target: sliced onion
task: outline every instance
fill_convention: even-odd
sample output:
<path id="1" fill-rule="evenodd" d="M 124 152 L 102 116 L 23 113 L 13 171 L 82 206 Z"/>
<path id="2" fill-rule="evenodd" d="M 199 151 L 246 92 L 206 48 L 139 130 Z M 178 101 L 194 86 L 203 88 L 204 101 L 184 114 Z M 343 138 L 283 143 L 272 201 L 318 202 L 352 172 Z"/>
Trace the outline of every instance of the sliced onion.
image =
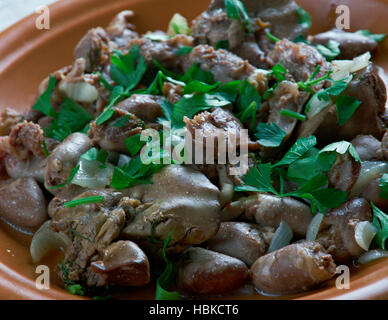
<path id="1" fill-rule="evenodd" d="M 317 213 L 311 221 L 308 227 L 306 235 L 306 240 L 311 241 L 312 241 L 316 240 L 322 221 L 324 217 L 325 216 L 321 213 Z"/>
<path id="2" fill-rule="evenodd" d="M 376 260 L 384 258 L 388 258 L 388 251 L 384 250 L 372 250 L 362 254 L 358 259 L 358 262 L 361 264 L 367 264 Z"/>
<path id="3" fill-rule="evenodd" d="M 368 250 L 371 243 L 377 232 L 377 230 L 373 224 L 367 221 L 362 221 L 357 224 L 355 231 L 355 239 L 358 245 L 363 249 L 367 251 Z"/>
<path id="4" fill-rule="evenodd" d="M 274 235 L 271 242 L 270 246 L 268 250 L 268 253 L 270 253 L 280 249 L 290 244 L 291 241 L 293 237 L 293 234 L 292 230 L 286 222 L 282 221 L 281 222 Z"/>
<path id="5" fill-rule="evenodd" d="M 78 102 L 91 103 L 92 103 L 97 100 L 99 95 L 97 89 L 92 85 L 86 82 L 78 82 L 74 83 L 62 83 L 60 86 L 60 90 L 64 92 L 68 97 Z"/>
<path id="6" fill-rule="evenodd" d="M 54 232 L 50 227 L 50 221 L 46 221 L 33 236 L 32 241 L 30 247 L 30 252 L 32 259 L 34 263 L 38 263 L 42 259 L 49 253 L 55 250 L 62 249 L 64 250 L 71 242 L 68 236 L 62 232 Z"/>
<path id="7" fill-rule="evenodd" d="M 332 61 L 332 68 L 333 74 L 332 72 L 331 78 L 336 81 L 343 79 L 349 76 L 353 65 L 353 60 L 334 60 L 336 61 Z"/>
<path id="8" fill-rule="evenodd" d="M 73 179 L 72 184 L 78 185 L 85 188 L 96 189 L 100 188 L 104 188 L 110 184 L 113 174 L 113 167 L 111 164 L 107 163 L 105 168 L 103 168 L 100 162 L 96 160 L 97 161 L 91 161 L 81 158 L 78 164 L 80 167 Z"/>
<path id="9" fill-rule="evenodd" d="M 333 74 L 332 72 L 331 78 L 336 81 L 340 80 L 347 77 L 352 73 L 356 72 L 367 67 L 371 58 L 371 56 L 370 52 L 368 52 L 364 54 L 351 60 L 336 60 L 332 61 L 332 68 Z"/>
<path id="10" fill-rule="evenodd" d="M 120 154 L 118 162 L 118 166 L 119 168 L 123 168 L 124 166 L 129 165 L 129 164 L 132 159 L 132 158 L 126 155 L 122 154 Z"/>
<path id="11" fill-rule="evenodd" d="M 353 59 L 353 64 L 351 68 L 350 72 L 356 72 L 363 69 L 367 67 L 371 58 L 371 56 L 370 52 L 366 52 L 366 53 Z"/>
<path id="12" fill-rule="evenodd" d="M 169 36 L 165 33 L 161 31 L 157 31 L 153 32 L 149 31 L 144 36 L 144 38 L 147 38 L 153 41 L 167 41 L 169 38 Z"/>
<path id="13" fill-rule="evenodd" d="M 188 35 L 192 34 L 188 24 L 187 19 L 178 13 L 175 13 L 170 22 L 169 25 L 167 33 L 170 36 L 174 36 L 178 34 L 183 34 Z"/>
<path id="14" fill-rule="evenodd" d="M 317 92 L 316 94 L 312 96 L 312 97 L 308 103 L 307 107 L 306 105 L 306 110 L 308 110 L 306 113 L 307 117 L 310 119 L 317 115 L 319 113 L 324 109 L 332 105 L 332 101 L 319 100 L 318 98 L 318 94 L 321 92 Z"/>
<path id="15" fill-rule="evenodd" d="M 361 170 L 357 181 L 353 187 L 351 196 L 355 197 L 360 195 L 365 189 L 370 182 L 385 173 L 388 173 L 388 162 L 371 161 L 367 161 L 362 163 Z"/>

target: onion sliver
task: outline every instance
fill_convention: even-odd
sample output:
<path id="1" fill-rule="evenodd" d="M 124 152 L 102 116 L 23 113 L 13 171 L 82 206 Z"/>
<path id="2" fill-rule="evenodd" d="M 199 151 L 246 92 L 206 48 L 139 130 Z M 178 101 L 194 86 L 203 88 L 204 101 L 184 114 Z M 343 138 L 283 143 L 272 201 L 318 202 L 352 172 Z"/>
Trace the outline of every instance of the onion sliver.
<path id="1" fill-rule="evenodd" d="M 77 82 L 75 83 L 62 83 L 60 86 L 60 90 L 64 92 L 68 97 L 78 102 L 91 103 L 92 103 L 98 99 L 99 93 L 98 95 L 98 90 L 92 85 L 86 82 Z"/>
<path id="2" fill-rule="evenodd" d="M 306 235 L 306 240 L 311 241 L 312 241 L 316 240 L 322 221 L 324 217 L 325 216 L 321 213 L 317 213 L 311 221 L 308 227 Z"/>
<path id="3" fill-rule="evenodd" d="M 321 91 L 319 91 L 311 98 L 306 107 L 306 110 L 308 110 L 306 113 L 307 117 L 310 119 L 317 115 L 319 113 L 324 109 L 332 105 L 332 101 L 328 100 L 328 101 L 323 100 L 319 100 L 318 97 L 319 93 L 321 93 Z"/>
<path id="4" fill-rule="evenodd" d="M 372 250 L 362 254 L 358 259 L 358 263 L 362 264 L 366 264 L 376 260 L 384 258 L 388 258 L 388 251 L 384 250 Z"/>
<path id="5" fill-rule="evenodd" d="M 32 259 L 34 263 L 38 263 L 42 259 L 49 253 L 55 250 L 61 249 L 65 249 L 71 242 L 68 236 L 62 232 L 54 232 L 50 227 L 50 221 L 46 221 L 33 236 L 32 241 L 30 247 L 30 252 Z"/>
<path id="6" fill-rule="evenodd" d="M 359 196 L 364 190 L 370 182 L 385 173 L 388 173 L 388 162 L 367 161 L 362 163 L 361 170 L 357 181 L 352 190 L 351 196 L 354 197 Z"/>
<path id="7" fill-rule="evenodd" d="M 371 58 L 371 56 L 370 51 L 366 53 L 351 60 L 336 60 L 332 61 L 332 68 L 333 74 L 332 72 L 331 78 L 335 81 L 337 81 L 343 79 L 347 77 L 352 73 L 356 72 L 367 67 Z"/>
<path id="8" fill-rule="evenodd" d="M 377 230 L 373 224 L 367 221 L 362 221 L 357 224 L 355 231 L 355 239 L 358 245 L 363 249 L 367 251 L 368 250 L 371 243 L 377 232 Z"/>
<path id="9" fill-rule="evenodd" d="M 268 253 L 270 253 L 280 249 L 290 244 L 291 241 L 293 237 L 293 234 L 292 230 L 286 222 L 282 221 L 281 222 L 274 235 L 271 242 L 270 246 L 268 250 Z"/>
<path id="10" fill-rule="evenodd" d="M 72 184 L 78 185 L 85 188 L 95 189 L 104 188 L 109 185 L 110 185 L 113 174 L 113 167 L 110 163 L 105 164 L 105 168 L 102 168 L 100 162 L 96 160 L 95 161 L 91 161 L 81 158 L 79 162 L 79 169 L 73 179 Z"/>

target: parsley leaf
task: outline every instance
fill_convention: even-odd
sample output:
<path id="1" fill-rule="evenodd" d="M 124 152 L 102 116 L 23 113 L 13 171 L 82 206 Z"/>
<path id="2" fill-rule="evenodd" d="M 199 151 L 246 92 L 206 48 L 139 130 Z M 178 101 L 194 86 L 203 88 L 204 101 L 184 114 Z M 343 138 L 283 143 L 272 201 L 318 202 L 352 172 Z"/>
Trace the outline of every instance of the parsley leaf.
<path id="1" fill-rule="evenodd" d="M 299 159 L 307 152 L 317 144 L 317 141 L 315 136 L 310 136 L 312 137 L 300 138 L 296 141 L 296 142 L 279 162 L 274 165 L 273 164 L 273 168 L 281 166 L 289 165 Z"/>
<path id="2" fill-rule="evenodd" d="M 227 16 L 232 19 L 236 20 L 240 20 L 247 29 L 250 34 L 252 31 L 252 26 L 250 20 L 243 3 L 239 0 L 224 0 Z"/>
<path id="3" fill-rule="evenodd" d="M 280 146 L 286 134 L 276 123 L 271 123 L 267 124 L 263 123 L 259 123 L 256 134 L 254 135 L 259 139 L 258 142 L 259 144 L 265 147 L 272 147 L 270 148 L 278 147 Z"/>
<path id="4" fill-rule="evenodd" d="M 183 46 L 179 48 L 176 54 L 179 56 L 182 56 L 190 54 L 193 49 L 193 47 Z"/>
<path id="5" fill-rule="evenodd" d="M 51 96 L 54 90 L 56 83 L 56 78 L 50 75 L 49 80 L 48 86 L 47 88 L 42 95 L 40 95 L 37 101 L 33 106 L 32 109 L 35 110 L 39 111 L 46 115 L 46 116 L 55 117 L 57 116 L 57 112 L 52 108 L 51 103 Z"/>
<path id="6" fill-rule="evenodd" d="M 110 186 L 116 189 L 123 189 L 139 184 L 151 184 L 150 180 L 146 180 L 159 170 L 165 165 L 161 164 L 151 164 L 153 163 L 147 165 L 142 163 L 140 156 L 136 156 L 138 157 L 131 159 L 129 163 L 120 168 L 116 166 L 114 169 L 114 172 Z"/>
<path id="7" fill-rule="evenodd" d="M 196 94 L 186 95 L 177 103 L 175 105 L 172 116 L 172 121 L 174 126 L 179 127 L 183 127 L 184 125 L 183 118 L 186 117 L 191 118 L 198 112 L 216 107 L 224 107 L 232 103 L 219 95 L 208 94 L 204 94 Z"/>
<path id="8" fill-rule="evenodd" d="M 388 174 L 384 174 L 380 179 L 379 182 L 379 187 L 381 191 L 379 195 L 381 197 L 385 199 L 388 199 Z"/>
<path id="9" fill-rule="evenodd" d="M 146 143 L 145 141 L 140 141 L 141 135 L 142 134 L 138 133 L 125 139 L 125 143 L 128 151 L 131 156 L 135 156 L 141 149 Z"/>
<path id="10" fill-rule="evenodd" d="M 121 53 L 116 51 L 111 57 L 111 62 L 112 62 L 110 71 L 112 79 L 119 85 L 123 86 L 128 91 L 129 91 L 136 87 L 142 79 L 146 71 L 147 67 L 144 56 L 139 56 L 139 46 L 134 45 L 131 50 L 126 56 Z"/>
<path id="11" fill-rule="evenodd" d="M 359 30 L 354 33 L 359 34 L 365 36 L 377 42 L 381 42 L 385 39 L 386 35 L 387 34 L 374 34 L 372 33 L 368 30 Z"/>
<path id="12" fill-rule="evenodd" d="M 342 126 L 352 117 L 354 113 L 361 104 L 361 101 L 360 101 L 353 97 L 345 95 L 340 95 L 336 101 L 337 115 L 337 120 L 339 125 Z"/>
<path id="13" fill-rule="evenodd" d="M 381 248 L 385 250 L 386 248 L 385 244 L 387 239 L 388 239 L 388 215 L 387 215 L 373 204 L 372 202 L 371 204 L 373 211 L 373 224 L 376 228 L 377 229 L 377 233 L 375 237 L 375 241 L 377 245 Z"/>
<path id="14" fill-rule="evenodd" d="M 227 40 L 219 40 L 218 42 L 217 40 L 216 46 L 216 50 L 220 49 L 229 50 L 229 41 Z"/>
<path id="15" fill-rule="evenodd" d="M 180 296 L 178 292 L 170 292 L 166 290 L 173 284 L 175 277 L 175 268 L 172 262 L 167 258 L 166 251 L 167 247 L 172 239 L 173 230 L 169 235 L 163 245 L 162 252 L 162 257 L 166 264 L 166 267 L 164 271 L 161 275 L 157 280 L 156 294 L 155 299 L 158 300 L 178 300 Z"/>
<path id="16" fill-rule="evenodd" d="M 59 141 L 63 141 L 66 137 L 75 132 L 79 132 L 83 130 L 86 125 L 93 119 L 92 115 L 87 112 L 83 107 L 71 99 L 66 97 L 64 102 L 61 107 L 59 112 L 56 116 L 51 122 L 50 126 L 45 129 L 45 137 L 53 138 Z"/>
<path id="17" fill-rule="evenodd" d="M 105 201 L 103 196 L 94 196 L 92 197 L 87 197 L 73 200 L 73 201 L 66 202 L 63 206 L 67 208 L 70 208 L 85 204 L 101 202 Z"/>
<path id="18" fill-rule="evenodd" d="M 335 152 L 338 154 L 343 155 L 349 152 L 349 153 L 356 161 L 361 162 L 361 160 L 358 153 L 355 148 L 350 142 L 344 141 L 339 141 L 341 142 L 336 142 L 329 145 L 324 148 L 320 151 L 320 153 L 329 152 Z"/>
<path id="19" fill-rule="evenodd" d="M 269 192 L 279 196 L 279 194 L 273 186 L 271 178 L 271 163 L 266 164 L 259 164 L 250 170 L 247 174 L 243 179 L 245 185 L 241 186 L 236 186 L 235 189 L 237 191 L 245 191 L 252 192 L 250 191 L 261 192 Z"/>
<path id="20" fill-rule="evenodd" d="M 327 61 L 331 61 L 333 60 L 341 53 L 340 48 L 340 43 L 334 40 L 329 40 L 327 46 L 321 45 L 323 44 L 318 44 L 315 46 L 318 51 L 325 57 Z"/>
<path id="21" fill-rule="evenodd" d="M 298 7 L 297 10 L 298 20 L 297 20 L 299 25 L 300 24 L 303 29 L 308 29 L 310 28 L 312 24 L 312 20 L 311 17 L 308 12 L 303 9 L 300 7 Z"/>

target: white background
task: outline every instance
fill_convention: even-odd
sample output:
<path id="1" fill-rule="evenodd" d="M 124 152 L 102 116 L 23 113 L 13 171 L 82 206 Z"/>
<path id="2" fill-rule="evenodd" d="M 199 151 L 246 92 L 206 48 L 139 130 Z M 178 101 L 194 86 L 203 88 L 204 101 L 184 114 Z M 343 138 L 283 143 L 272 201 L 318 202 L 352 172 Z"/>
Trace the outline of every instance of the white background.
<path id="1" fill-rule="evenodd" d="M 34 10 L 40 6 L 49 4 L 56 1 L 54 0 L 0 0 L 0 32 L 12 24 L 26 16 L 36 11 Z"/>

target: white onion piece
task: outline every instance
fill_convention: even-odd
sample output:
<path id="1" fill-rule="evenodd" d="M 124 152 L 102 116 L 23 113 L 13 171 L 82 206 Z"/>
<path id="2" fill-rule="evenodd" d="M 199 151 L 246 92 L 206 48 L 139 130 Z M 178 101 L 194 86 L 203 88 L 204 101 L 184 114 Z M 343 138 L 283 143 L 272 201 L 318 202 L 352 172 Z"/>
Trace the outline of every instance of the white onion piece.
<path id="1" fill-rule="evenodd" d="M 352 73 L 356 72 L 367 67 L 371 58 L 371 56 L 370 52 L 368 52 L 364 54 L 351 60 L 336 60 L 332 61 L 332 68 L 333 74 L 332 72 L 331 78 L 336 81 L 340 80 L 347 77 Z"/>
<path id="2" fill-rule="evenodd" d="M 98 95 L 98 90 L 92 85 L 86 82 L 77 82 L 75 83 L 61 83 L 60 88 L 60 90 L 64 92 L 66 96 L 78 102 L 91 103 L 95 102 L 98 98 L 99 94 Z"/>
<path id="3" fill-rule="evenodd" d="M 366 52 L 366 53 L 353 59 L 353 64 L 351 68 L 350 72 L 356 72 L 363 69 L 367 67 L 371 58 L 371 56 L 370 52 Z"/>
<path id="4" fill-rule="evenodd" d="M 293 237 L 293 234 L 292 230 L 286 222 L 282 221 L 281 222 L 274 235 L 271 242 L 270 246 L 268 250 L 268 253 L 270 253 L 280 249 L 290 244 L 291 241 Z"/>
<path id="5" fill-rule="evenodd" d="M 388 173 L 388 162 L 372 161 L 364 161 L 361 166 L 361 170 L 357 181 L 354 186 L 352 190 L 351 196 L 354 197 L 359 196 L 365 189 L 370 182 L 385 173 Z"/>
<path id="6" fill-rule="evenodd" d="M 311 241 L 312 241 L 316 240 L 322 221 L 324 217 L 325 216 L 321 213 L 317 213 L 311 221 L 308 227 L 306 235 L 306 240 Z"/>
<path id="7" fill-rule="evenodd" d="M 33 262 L 37 263 L 46 256 L 46 255 L 55 250 L 62 249 L 64 250 L 71 242 L 68 236 L 62 232 L 54 232 L 50 227 L 50 221 L 46 221 L 33 236 L 32 241 L 30 247 L 30 252 Z"/>
<path id="8" fill-rule="evenodd" d="M 355 239 L 358 245 L 363 249 L 367 251 L 368 250 L 371 243 L 377 232 L 377 230 L 373 224 L 367 221 L 362 221 L 357 224 L 355 231 Z"/>
<path id="9" fill-rule="evenodd" d="M 167 34 L 172 37 L 178 34 L 182 34 L 189 35 L 191 34 L 191 30 L 188 24 L 188 23 L 187 19 L 180 14 L 179 13 L 175 13 L 170 21 L 168 29 Z"/>
<path id="10" fill-rule="evenodd" d="M 388 258 L 388 251 L 384 250 L 372 250 L 360 255 L 360 256 L 357 261 L 361 264 L 366 264 L 374 261 L 380 259 L 384 258 Z"/>
<path id="11" fill-rule="evenodd" d="M 132 158 L 126 155 L 122 154 L 120 154 L 118 162 L 118 166 L 119 168 L 123 168 L 124 166 L 129 165 L 129 164 L 132 159 Z"/>
<path id="12" fill-rule="evenodd" d="M 307 117 L 310 119 L 317 115 L 319 113 L 324 109 L 331 105 L 333 101 L 329 100 L 330 101 L 320 100 L 318 98 L 318 94 L 321 92 L 319 92 L 314 95 L 313 95 L 308 104 L 306 108 L 307 108 L 308 111 L 306 113 Z"/>
<path id="13" fill-rule="evenodd" d="M 85 188 L 94 189 L 103 188 L 110 184 L 113 174 L 113 167 L 111 164 L 107 163 L 105 168 L 101 168 L 102 164 L 98 161 L 90 161 L 81 158 L 78 164 L 80 167 L 73 179 L 72 184 L 78 185 Z"/>
<path id="14" fill-rule="evenodd" d="M 333 74 L 332 72 L 331 78 L 336 81 L 346 78 L 349 76 L 353 65 L 353 60 L 335 60 L 333 61 L 332 62 L 332 68 Z"/>

